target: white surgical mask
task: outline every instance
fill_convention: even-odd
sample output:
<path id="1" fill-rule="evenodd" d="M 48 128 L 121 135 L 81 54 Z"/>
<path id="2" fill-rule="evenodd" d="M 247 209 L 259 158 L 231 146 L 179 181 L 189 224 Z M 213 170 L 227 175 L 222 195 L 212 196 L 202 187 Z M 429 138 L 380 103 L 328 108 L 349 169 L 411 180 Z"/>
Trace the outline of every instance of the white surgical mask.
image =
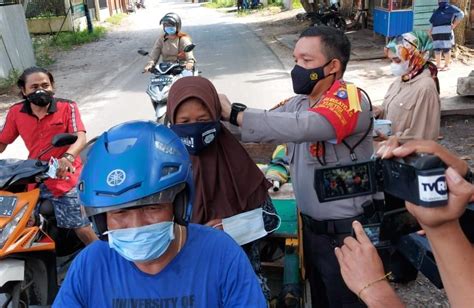
<path id="1" fill-rule="evenodd" d="M 113 249 L 126 259 L 133 262 L 143 262 L 157 259 L 164 254 L 174 239 L 174 221 L 166 221 L 145 226 L 122 229 L 110 230 L 104 234 L 108 234 L 109 247 Z"/>
<path id="2" fill-rule="evenodd" d="M 409 66 L 409 62 L 407 61 L 403 61 L 400 63 L 396 63 L 392 62 L 390 66 L 391 70 L 393 75 L 397 76 L 401 76 L 407 73 L 408 71 Z"/>
<path id="3" fill-rule="evenodd" d="M 224 231 L 230 235 L 239 245 L 243 245 L 251 242 L 263 237 L 272 232 L 276 230 L 280 227 L 281 221 L 277 214 L 272 213 L 265 211 L 261 208 L 256 209 L 226 218 L 222 219 L 222 224 Z M 267 232 L 264 226 L 263 213 L 276 216 L 279 218 L 279 223 L 277 227 L 273 230 Z"/>
<path id="4" fill-rule="evenodd" d="M 176 27 L 164 27 L 164 32 L 169 35 L 173 35 L 176 34 Z"/>

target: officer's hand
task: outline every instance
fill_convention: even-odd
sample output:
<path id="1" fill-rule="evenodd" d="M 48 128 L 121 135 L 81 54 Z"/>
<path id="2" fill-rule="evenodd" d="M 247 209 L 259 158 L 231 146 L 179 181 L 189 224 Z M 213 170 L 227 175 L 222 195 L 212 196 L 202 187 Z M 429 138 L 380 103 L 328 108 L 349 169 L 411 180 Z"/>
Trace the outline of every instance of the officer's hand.
<path id="1" fill-rule="evenodd" d="M 344 244 L 341 248 L 335 248 L 335 253 L 341 269 L 342 276 L 348 288 L 353 292 L 357 294 L 368 284 L 384 276 L 384 270 L 382 262 L 375 247 L 365 233 L 360 222 L 354 221 L 352 225 L 356 236 L 356 238 L 350 237 L 345 237 Z"/>
<path id="2" fill-rule="evenodd" d="M 58 162 L 59 166 L 56 173 L 57 177 L 63 179 L 67 178 L 67 173 L 69 172 L 73 173 L 75 172 L 75 168 L 73 166 L 70 161 L 63 157 L 64 158 L 59 159 Z"/>
<path id="3" fill-rule="evenodd" d="M 469 201 L 474 193 L 474 186 L 463 179 L 463 177 L 454 169 L 450 167 L 446 171 L 446 179 L 449 191 L 448 204 L 445 206 L 431 208 L 419 206 L 406 202 L 407 209 L 418 221 L 425 231 L 427 230 L 439 227 L 445 224 L 457 221 L 464 212 Z"/>
<path id="4" fill-rule="evenodd" d="M 189 63 L 189 62 L 185 64 L 186 71 L 187 70 L 188 70 L 192 71 L 194 66 L 194 65 L 193 63 Z"/>
<path id="5" fill-rule="evenodd" d="M 231 111 L 231 105 L 230 101 L 225 94 L 218 94 L 221 105 L 221 112 L 222 120 L 227 121 L 229 120 Z"/>
<path id="6" fill-rule="evenodd" d="M 152 63 L 148 63 L 144 68 L 143 73 L 148 72 L 153 68 L 154 64 Z"/>

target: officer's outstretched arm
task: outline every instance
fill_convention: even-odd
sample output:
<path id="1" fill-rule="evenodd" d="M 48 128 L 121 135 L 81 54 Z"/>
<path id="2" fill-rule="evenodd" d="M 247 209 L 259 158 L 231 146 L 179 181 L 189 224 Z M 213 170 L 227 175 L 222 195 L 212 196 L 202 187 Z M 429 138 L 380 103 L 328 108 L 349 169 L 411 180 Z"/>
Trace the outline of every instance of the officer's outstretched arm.
<path id="1" fill-rule="evenodd" d="M 337 139 L 336 129 L 324 116 L 316 112 L 311 111 L 289 112 L 272 112 L 254 109 L 249 108 L 243 112 L 242 127 L 242 137 L 244 141 L 253 142 L 283 143 L 290 142 L 298 143 L 330 140 Z M 371 113 L 369 110 L 360 112 L 355 128 L 351 132 L 347 131 L 345 136 L 356 134 L 361 134 L 367 131 L 370 125 L 371 117 Z"/>

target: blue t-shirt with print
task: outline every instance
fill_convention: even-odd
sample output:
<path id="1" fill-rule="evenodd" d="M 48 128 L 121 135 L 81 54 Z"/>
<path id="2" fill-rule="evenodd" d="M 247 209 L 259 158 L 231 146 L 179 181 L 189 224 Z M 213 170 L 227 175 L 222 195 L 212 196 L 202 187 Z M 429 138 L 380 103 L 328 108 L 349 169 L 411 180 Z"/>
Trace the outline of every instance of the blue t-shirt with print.
<path id="1" fill-rule="evenodd" d="M 225 307 L 266 307 L 266 303 L 259 284 L 248 259 L 240 247 L 224 232 L 200 225 L 190 224 L 187 229 L 188 235 L 186 242 L 179 254 L 159 273 L 155 275 L 146 274 L 138 269 L 133 262 L 128 261 L 108 246 L 107 242 L 97 241 L 87 247 L 77 256 L 68 272 L 65 280 L 52 307 L 102 307 L 125 308 L 133 307 L 148 308 Z"/>

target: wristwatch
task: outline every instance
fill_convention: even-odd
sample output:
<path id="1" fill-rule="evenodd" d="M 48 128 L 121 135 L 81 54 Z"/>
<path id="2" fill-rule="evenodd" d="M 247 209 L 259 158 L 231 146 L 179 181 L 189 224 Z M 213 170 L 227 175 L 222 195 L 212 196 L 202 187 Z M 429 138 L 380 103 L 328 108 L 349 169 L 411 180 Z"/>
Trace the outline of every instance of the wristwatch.
<path id="1" fill-rule="evenodd" d="M 236 126 L 238 126 L 237 119 L 238 114 L 248 108 L 247 107 L 247 106 L 243 104 L 239 103 L 233 103 L 231 109 L 231 111 L 229 121 L 232 124 Z"/>
<path id="2" fill-rule="evenodd" d="M 65 158 L 71 163 L 74 163 L 75 159 L 74 155 L 71 154 L 66 152 L 67 153 L 65 153 L 61 156 Z"/>

